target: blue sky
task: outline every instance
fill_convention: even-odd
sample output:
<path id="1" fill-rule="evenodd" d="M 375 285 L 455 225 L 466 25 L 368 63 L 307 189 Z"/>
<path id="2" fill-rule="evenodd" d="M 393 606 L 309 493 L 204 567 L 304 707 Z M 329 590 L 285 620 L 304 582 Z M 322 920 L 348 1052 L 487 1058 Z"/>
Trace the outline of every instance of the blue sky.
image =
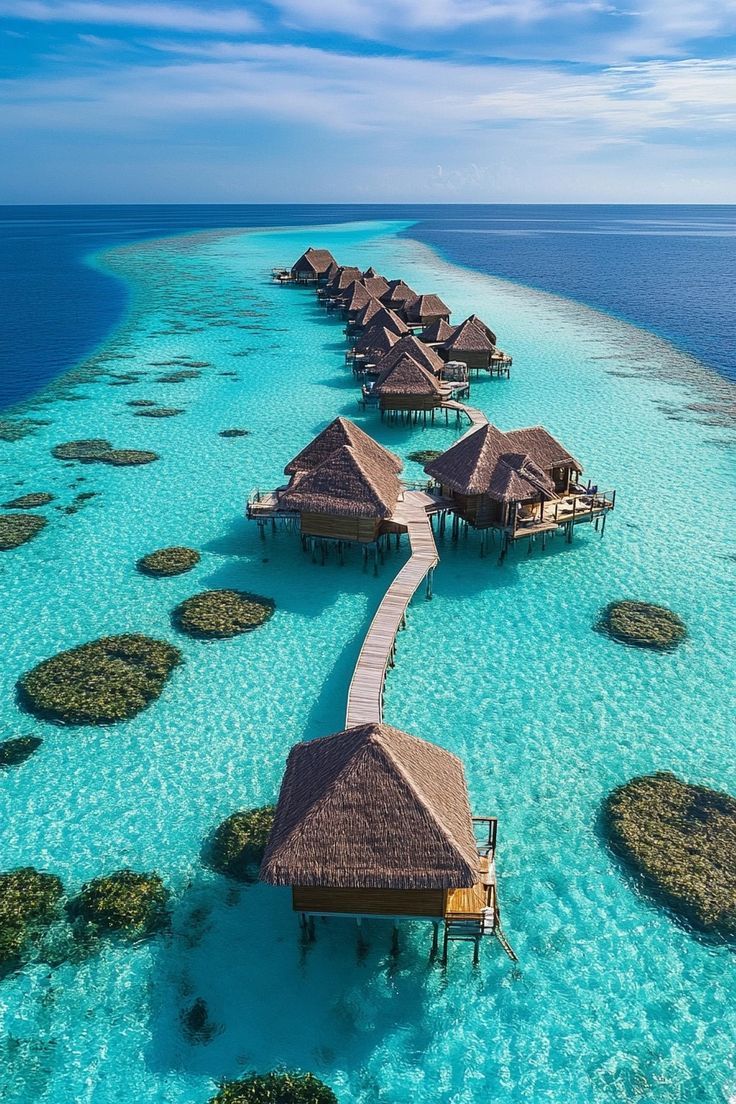
<path id="1" fill-rule="evenodd" d="M 0 0 L 0 202 L 736 202 L 736 0 L 333 0 L 280 0 L 235 4 L 139 0 Z"/>

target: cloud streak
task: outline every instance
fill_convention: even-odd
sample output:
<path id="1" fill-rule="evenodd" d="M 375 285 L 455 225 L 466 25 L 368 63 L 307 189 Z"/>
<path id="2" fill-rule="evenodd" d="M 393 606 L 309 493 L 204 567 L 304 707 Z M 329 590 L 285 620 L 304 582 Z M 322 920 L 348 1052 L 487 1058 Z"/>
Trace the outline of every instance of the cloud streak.
<path id="1" fill-rule="evenodd" d="M 64 0 L 54 3 L 43 0 L 1 0 L 0 15 L 17 19 L 43 23 L 78 23 L 88 25 L 108 25 L 142 27 L 154 29 L 240 35 L 258 30 L 259 24 L 256 18 L 242 8 L 225 8 L 221 9 L 174 3 L 120 3 L 103 0 Z"/>

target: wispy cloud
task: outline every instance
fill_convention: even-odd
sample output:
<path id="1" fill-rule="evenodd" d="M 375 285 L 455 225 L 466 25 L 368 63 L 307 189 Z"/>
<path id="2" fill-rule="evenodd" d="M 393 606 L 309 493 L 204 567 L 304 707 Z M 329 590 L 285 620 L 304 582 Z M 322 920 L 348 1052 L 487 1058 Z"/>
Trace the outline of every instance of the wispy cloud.
<path id="1" fill-rule="evenodd" d="M 48 23 L 73 23 L 143 27 L 157 29 L 239 35 L 257 30 L 260 24 L 253 15 L 241 8 L 214 8 L 172 3 L 120 3 L 103 0 L 61 0 L 55 3 L 44 0 L 0 0 L 0 15 L 28 21 Z"/>

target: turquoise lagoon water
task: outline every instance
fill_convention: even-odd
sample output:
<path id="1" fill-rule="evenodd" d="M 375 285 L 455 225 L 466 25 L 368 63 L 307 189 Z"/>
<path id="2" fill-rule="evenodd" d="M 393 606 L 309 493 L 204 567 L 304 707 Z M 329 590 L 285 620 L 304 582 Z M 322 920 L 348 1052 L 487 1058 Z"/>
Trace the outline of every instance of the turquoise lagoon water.
<path id="1" fill-rule="evenodd" d="M 736 1100 L 736 976 L 732 946 L 697 940 L 639 894 L 610 857 L 598 832 L 604 794 L 635 773 L 665 768 L 736 793 L 733 696 L 732 434 L 721 411 L 729 386 L 662 340 L 571 302 L 454 267 L 388 223 L 278 232 L 205 234 L 127 246 L 98 257 L 98 263 L 131 284 L 128 320 L 92 360 L 88 381 L 41 395 L 32 416 L 52 422 L 1 450 L 3 500 L 36 489 L 56 493 L 45 532 L 0 562 L 3 654 L 0 711 L 6 735 L 38 731 L 45 741 L 33 759 L 0 779 L 3 869 L 27 862 L 60 874 L 70 893 L 91 876 L 125 865 L 160 871 L 174 894 L 172 931 L 149 942 L 78 948 L 60 924 L 32 963 L 0 983 L 0 1097 L 11 1104 L 205 1103 L 220 1078 L 284 1064 L 314 1070 L 349 1104 L 390 1102 L 602 1104 L 621 1100 L 689 1104 Z M 402 926 L 400 955 L 393 960 L 389 927 L 371 924 L 362 955 L 350 921 L 319 924 L 316 944 L 303 951 L 286 890 L 235 886 L 201 866 L 201 845 L 224 815 L 274 799 L 290 746 L 342 727 L 349 674 L 372 612 L 406 552 L 392 553 L 378 578 L 363 572 L 360 557 L 314 566 L 288 532 L 261 541 L 242 513 L 250 489 L 275 485 L 287 460 L 338 412 L 353 417 L 396 452 L 449 445 L 458 430 L 389 427 L 359 410 L 338 322 L 317 308 L 311 292 L 273 287 L 264 275 L 317 239 L 348 263 L 370 264 L 446 298 L 458 318 L 477 310 L 515 357 L 512 379 L 474 384 L 471 400 L 503 428 L 541 422 L 562 438 L 600 486 L 617 486 L 618 504 L 602 540 L 591 530 L 497 566 L 495 555 L 481 560 L 477 540 L 442 541 L 433 602 L 415 601 L 387 687 L 386 720 L 449 748 L 465 761 L 475 812 L 500 816 L 500 890 L 505 929 L 521 960 L 516 966 L 490 941 L 476 970 L 465 947 L 453 947 L 448 971 L 428 964 L 429 931 L 421 925 Z M 42 657 L 96 636 L 136 630 L 177 642 L 186 656 L 157 703 L 129 723 L 102 729 L 54 727 L 23 715 L 13 697 L 17 676 Z M 240 586 L 275 598 L 276 616 L 256 634 L 205 644 L 180 637 L 169 622 L 172 606 L 201 587 Z M 676 653 L 662 656 L 624 648 L 591 631 L 601 606 L 624 595 L 666 603 L 685 616 L 691 637 Z M 90 435 L 160 452 L 161 460 L 137 470 L 63 464 L 48 451 L 57 442 Z M 133 569 L 140 554 L 171 543 L 192 544 L 204 553 L 195 572 L 169 580 L 147 580 Z M 219 1031 L 208 1044 L 191 1044 L 181 1031 L 180 1015 L 203 996 Z M 184 355 L 211 363 L 199 379 L 166 386 L 153 362 Z M 187 411 L 166 421 L 137 418 L 127 401 L 143 396 Z M 81 490 L 98 492 L 77 514 L 56 511 Z M 219 429 L 245 426 L 250 437 L 222 440 Z M 105 374 L 147 373 L 135 384 Z"/>

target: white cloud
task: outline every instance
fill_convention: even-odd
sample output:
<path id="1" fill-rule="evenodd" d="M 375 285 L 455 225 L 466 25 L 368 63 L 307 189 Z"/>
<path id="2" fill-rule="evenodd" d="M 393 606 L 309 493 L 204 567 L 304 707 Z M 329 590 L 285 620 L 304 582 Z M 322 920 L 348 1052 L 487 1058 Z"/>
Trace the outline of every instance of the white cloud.
<path id="1" fill-rule="evenodd" d="M 173 3 L 122 3 L 105 0 L 60 0 L 54 3 L 43 0 L 0 0 L 0 15 L 17 19 L 41 22 L 67 22 L 102 25 L 134 26 L 179 31 L 194 31 L 234 35 L 252 32 L 258 28 L 258 22 L 251 14 L 241 8 L 213 8 Z"/>

